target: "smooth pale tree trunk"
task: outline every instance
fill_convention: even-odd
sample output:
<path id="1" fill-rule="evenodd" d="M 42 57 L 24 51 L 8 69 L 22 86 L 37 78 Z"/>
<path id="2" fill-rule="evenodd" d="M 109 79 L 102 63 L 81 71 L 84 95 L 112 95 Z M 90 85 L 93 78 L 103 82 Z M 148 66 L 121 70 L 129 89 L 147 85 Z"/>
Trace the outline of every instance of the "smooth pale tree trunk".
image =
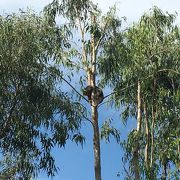
<path id="1" fill-rule="evenodd" d="M 138 81 L 137 97 L 137 127 L 136 131 L 138 133 L 136 134 L 137 136 L 133 151 L 133 168 L 135 176 L 135 180 L 140 180 L 140 176 L 139 161 L 139 139 L 141 128 L 142 120 L 141 101 L 141 88 L 140 81 Z"/>
<path id="2" fill-rule="evenodd" d="M 141 86 L 140 81 L 138 81 L 138 85 L 137 96 L 137 108 L 138 106 L 137 115 L 137 132 L 140 133 L 142 121 L 142 110 L 141 105 L 142 107 L 142 104 L 141 100 L 142 102 L 141 97 Z"/>
<path id="3" fill-rule="evenodd" d="M 145 101 L 144 103 L 144 109 L 145 123 L 146 137 L 146 141 L 145 152 L 144 157 L 145 155 L 145 163 L 147 171 L 149 168 L 149 150 L 150 140 L 150 136 L 149 132 L 150 134 L 149 125 L 148 117 L 147 110 L 147 106 Z"/>
<path id="4" fill-rule="evenodd" d="M 154 133 L 155 121 L 154 106 L 153 104 L 152 111 L 152 116 L 151 131 L 151 147 L 150 162 L 150 166 L 152 169 L 154 158 Z"/>

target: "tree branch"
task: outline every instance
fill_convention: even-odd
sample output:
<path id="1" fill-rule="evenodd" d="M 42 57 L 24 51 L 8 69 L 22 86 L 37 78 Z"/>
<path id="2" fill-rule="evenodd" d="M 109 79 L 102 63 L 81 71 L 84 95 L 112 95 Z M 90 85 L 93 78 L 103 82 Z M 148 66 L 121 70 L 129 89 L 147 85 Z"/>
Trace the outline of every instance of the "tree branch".
<path id="1" fill-rule="evenodd" d="M 90 122 L 93 127 L 94 127 L 94 125 L 92 121 L 88 118 L 84 116 L 82 117 L 84 118 L 89 122 Z"/>
<path id="2" fill-rule="evenodd" d="M 119 92 L 121 92 L 131 87 L 135 86 L 138 82 L 134 83 L 130 85 L 127 87 L 121 89 L 117 91 L 115 91 L 105 96 L 104 95 L 104 99 L 108 98 L 108 97 L 113 95 Z M 98 105 L 100 106 L 106 103 L 111 102 L 109 101 L 105 101 L 107 102 L 103 102 L 100 104 Z M 154 75 L 151 75 L 147 77 L 146 76 L 145 80 L 153 76 Z M 164 71 L 169 69 L 163 69 Z M 179 74 L 179 73 L 175 71 L 175 72 Z M 162 71 L 162 70 L 161 69 L 161 71 Z"/>
<path id="3" fill-rule="evenodd" d="M 180 74 L 180 72 L 177 71 L 173 69 L 165 69 L 167 68 L 158 70 L 158 72 L 169 71 L 173 72 L 177 74 Z"/>
<path id="4" fill-rule="evenodd" d="M 124 91 L 125 90 L 137 84 L 138 83 L 134 83 L 132 84 L 127 87 L 123 88 L 118 91 L 115 91 L 105 96 L 104 99 L 105 99 L 110 96 L 118 92 Z M 177 71 L 173 69 L 165 69 L 167 68 L 156 71 L 158 72 L 169 71 L 173 72 L 177 74 L 180 74 L 180 72 Z M 151 75 L 146 78 L 145 79 L 145 80 L 153 76 L 154 75 Z M 103 104 L 103 103 L 102 102 L 102 104 Z"/>
<path id="5" fill-rule="evenodd" d="M 61 76 L 61 79 L 67 83 L 74 91 L 86 101 L 89 102 L 82 94 L 77 91 L 75 87 L 70 84 L 66 79 Z"/>

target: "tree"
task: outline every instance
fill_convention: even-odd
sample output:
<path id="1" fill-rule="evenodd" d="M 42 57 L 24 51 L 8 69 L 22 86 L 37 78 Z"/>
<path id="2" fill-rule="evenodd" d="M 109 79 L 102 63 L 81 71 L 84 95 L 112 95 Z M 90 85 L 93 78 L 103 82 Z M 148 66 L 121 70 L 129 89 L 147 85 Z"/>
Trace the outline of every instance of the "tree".
<path id="1" fill-rule="evenodd" d="M 114 87 L 115 92 L 114 95 L 116 106 L 123 105 L 124 109 L 122 116 L 126 121 L 128 117 L 137 117 L 137 128 L 129 134 L 128 140 L 125 144 L 126 158 L 130 160 L 130 168 L 134 174 L 134 179 L 140 179 L 145 172 L 147 179 L 154 177 L 155 180 L 161 170 L 157 168 L 160 166 L 166 169 L 167 163 L 176 165 L 176 161 L 179 157 L 177 156 L 178 148 L 178 143 L 174 143 L 173 149 L 171 143 L 178 140 L 178 135 L 174 132 L 179 131 L 176 127 L 171 129 L 169 125 L 173 122 L 177 125 L 179 117 L 175 115 L 179 108 L 176 98 L 179 97 L 179 87 L 178 83 L 179 79 L 179 29 L 174 23 L 175 16 L 170 14 L 164 14 L 161 10 L 154 6 L 150 14 L 143 15 L 140 21 L 129 28 L 123 33 L 122 32 L 117 35 L 115 39 L 111 39 L 104 44 L 104 56 L 101 60 L 101 72 L 104 77 L 104 81 L 112 87 Z M 162 153 L 159 147 L 167 147 L 168 147 L 163 155 L 166 160 L 165 167 L 161 157 Z M 164 140 L 168 137 L 170 141 L 167 146 Z M 169 133 L 165 135 L 166 130 L 167 125 Z M 167 159 L 167 154 L 169 154 Z"/>
<path id="2" fill-rule="evenodd" d="M 42 170 L 46 172 L 48 176 L 53 176 L 57 170 L 53 156 L 51 154 L 51 150 L 55 145 L 64 146 L 67 139 L 71 139 L 78 140 L 80 134 L 79 129 L 84 109 L 79 103 L 72 102 L 66 94 L 60 90 L 60 83 L 63 77 L 62 73 L 59 69 L 53 62 L 56 56 L 61 57 L 61 53 L 60 48 L 64 46 L 65 38 L 62 37 L 63 30 L 55 26 L 50 27 L 43 16 L 39 16 L 32 12 L 19 12 L 19 14 L 11 14 L 4 16 L 0 16 L 0 103 L 0 147 L 2 156 L 7 157 L 11 161 L 4 161 L 2 168 L 2 173 L 6 175 L 8 174 L 3 172 L 13 172 L 11 178 L 21 178 L 26 179 L 37 176 L 37 173 Z M 56 51 L 58 47 L 58 54 Z"/>
<path id="3" fill-rule="evenodd" d="M 62 1 L 55 0 L 45 8 L 45 12 L 47 15 L 47 20 L 48 18 L 51 25 L 56 24 L 55 18 L 59 15 L 60 17 L 65 19 L 66 23 L 59 25 L 67 29 L 67 32 L 75 32 L 78 39 L 74 38 L 73 33 L 69 37 L 69 43 L 66 49 L 64 49 L 64 62 L 67 66 L 71 66 L 76 69 L 84 72 L 85 76 L 78 79 L 82 82 L 85 81 L 86 85 L 82 83 L 83 89 L 83 95 L 78 92 L 72 85 L 70 81 L 70 83 L 65 80 L 75 91 L 78 95 L 89 103 L 91 110 L 91 118 L 87 118 L 91 123 L 93 127 L 94 162 L 95 176 L 95 180 L 101 180 L 100 138 L 99 126 L 98 117 L 98 108 L 100 104 L 104 99 L 103 91 L 97 81 L 99 77 L 98 74 L 99 58 L 101 55 L 102 48 L 102 44 L 108 39 L 114 36 L 118 30 L 121 24 L 121 21 L 115 17 L 115 13 L 113 9 L 104 16 L 102 16 L 100 10 L 92 2 L 87 0 L 73 1 L 70 0 Z M 119 138 L 118 131 L 112 128 L 108 132 L 104 129 L 105 127 L 110 129 L 110 125 L 106 122 L 104 125 L 102 136 L 107 137 L 111 134 Z M 87 96 L 87 100 L 84 96 Z"/>

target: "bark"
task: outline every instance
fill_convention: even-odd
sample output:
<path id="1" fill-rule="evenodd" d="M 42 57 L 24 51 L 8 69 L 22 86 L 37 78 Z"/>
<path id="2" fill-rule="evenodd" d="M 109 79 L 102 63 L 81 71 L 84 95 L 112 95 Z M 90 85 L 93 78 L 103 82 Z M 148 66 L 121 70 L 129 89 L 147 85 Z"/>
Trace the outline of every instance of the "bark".
<path id="1" fill-rule="evenodd" d="M 138 81 L 137 99 L 137 134 L 133 152 L 133 165 L 135 177 L 135 180 L 140 180 L 140 176 L 139 161 L 139 138 L 141 129 L 142 119 L 141 103 L 141 88 L 140 81 Z"/>
<path id="2" fill-rule="evenodd" d="M 152 116 L 151 131 L 151 147 L 150 162 L 150 167 L 152 168 L 154 161 L 154 135 L 155 121 L 156 112 L 155 111 L 155 95 L 156 91 L 155 93 L 156 89 L 156 79 L 154 79 L 153 84 L 153 95 L 152 99 L 153 97 L 152 108 Z"/>
<path id="3" fill-rule="evenodd" d="M 152 169 L 154 158 L 154 133 L 155 119 L 154 110 L 154 106 L 153 104 L 152 111 L 152 117 L 151 132 L 151 147 L 150 162 L 150 166 Z"/>
<path id="4" fill-rule="evenodd" d="M 145 163 L 147 171 L 149 168 L 149 150 L 150 146 L 149 148 L 150 142 L 150 136 L 149 131 L 150 133 L 149 126 L 148 117 L 147 110 L 147 106 L 145 101 L 144 104 L 144 108 L 145 122 L 146 137 L 145 155 L 144 154 L 145 158 Z"/>
<path id="5" fill-rule="evenodd" d="M 101 168 L 100 153 L 100 140 L 99 133 L 98 118 L 98 113 L 97 106 L 92 106 L 92 119 L 94 131 L 93 143 L 94 149 L 94 160 L 95 176 L 95 180 L 101 180 Z"/>

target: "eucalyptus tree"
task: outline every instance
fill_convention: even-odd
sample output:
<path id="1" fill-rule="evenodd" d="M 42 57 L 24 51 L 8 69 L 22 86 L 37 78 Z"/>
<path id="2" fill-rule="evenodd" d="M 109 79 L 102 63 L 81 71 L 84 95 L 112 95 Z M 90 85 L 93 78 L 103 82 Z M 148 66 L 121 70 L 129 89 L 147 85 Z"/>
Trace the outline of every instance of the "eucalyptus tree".
<path id="1" fill-rule="evenodd" d="M 104 81 L 112 87 L 114 87 L 115 92 L 114 95 L 116 106 L 123 105 L 124 110 L 122 116 L 126 121 L 128 117 L 137 117 L 137 128 L 130 133 L 126 145 L 125 143 L 126 157 L 130 159 L 130 170 L 134 173 L 134 179 L 141 179 L 144 171 L 147 179 L 151 178 L 155 178 L 158 173 L 158 164 L 162 165 L 162 154 L 161 150 L 165 147 L 166 151 L 163 155 L 166 160 L 176 165 L 178 160 L 178 137 L 177 133 L 179 126 L 177 125 L 179 108 L 179 104 L 177 100 L 179 96 L 179 40 L 179 28 L 174 25 L 175 16 L 170 14 L 164 14 L 161 10 L 154 6 L 150 14 L 144 14 L 138 23 L 127 29 L 124 33 L 120 33 L 113 39 L 109 39 L 104 45 L 104 56 L 101 60 L 101 72 L 104 77 Z M 173 122 L 176 122 L 177 127 L 173 128 L 169 125 Z M 163 126 L 167 128 L 170 133 L 165 136 L 164 132 L 166 131 Z M 165 141 L 169 138 L 170 142 L 166 145 Z M 167 157 L 167 154 L 172 154 Z"/>
<path id="2" fill-rule="evenodd" d="M 79 103 L 73 103 L 65 93 L 61 91 L 60 86 L 61 78 L 63 75 L 58 68 L 54 65 L 53 60 L 57 55 L 56 50 L 58 47 L 58 56 L 60 60 L 60 48 L 64 46 L 65 42 L 65 38 L 60 38 L 59 34 L 63 34 L 63 30 L 56 27 L 49 26 L 45 18 L 32 12 L 20 12 L 17 14 L 0 15 L 0 128 L 0 143 L 1 157 L 5 159 L 1 161 L 1 179 L 28 179 L 36 176 L 41 171 L 45 171 L 47 175 L 53 176 L 57 170 L 54 158 L 51 153 L 51 149 L 56 145 L 60 146 L 64 146 L 67 139 L 72 139 L 79 140 L 80 135 L 79 130 L 84 109 Z"/>
<path id="3" fill-rule="evenodd" d="M 99 131 L 98 112 L 98 108 L 104 98 L 104 95 L 100 85 L 98 84 L 98 80 L 101 78 L 98 74 L 99 61 L 101 54 L 104 42 L 108 39 L 115 36 L 119 29 L 121 22 L 115 15 L 115 9 L 113 9 L 106 14 L 107 15 L 102 16 L 100 10 L 91 1 L 85 0 L 81 0 L 71 1 L 73 0 L 62 1 L 54 0 L 52 3 L 45 7 L 45 12 L 50 24 L 56 24 L 56 18 L 59 16 L 65 23 L 60 23 L 59 26 L 65 28 L 69 34 L 69 40 L 68 45 L 66 49 L 64 49 L 64 64 L 80 71 L 86 74 L 78 79 L 82 82 L 83 90 L 83 95 L 79 92 L 72 86 L 72 82 L 68 82 L 64 79 L 73 89 L 79 96 L 89 103 L 91 110 L 91 118 L 86 118 L 91 122 L 93 129 L 94 160 L 95 176 L 95 180 L 101 180 L 100 137 Z M 102 137 L 108 138 L 110 134 L 114 135 L 119 139 L 118 131 L 115 129 L 109 129 L 110 125 L 106 122 L 103 129 Z"/>

